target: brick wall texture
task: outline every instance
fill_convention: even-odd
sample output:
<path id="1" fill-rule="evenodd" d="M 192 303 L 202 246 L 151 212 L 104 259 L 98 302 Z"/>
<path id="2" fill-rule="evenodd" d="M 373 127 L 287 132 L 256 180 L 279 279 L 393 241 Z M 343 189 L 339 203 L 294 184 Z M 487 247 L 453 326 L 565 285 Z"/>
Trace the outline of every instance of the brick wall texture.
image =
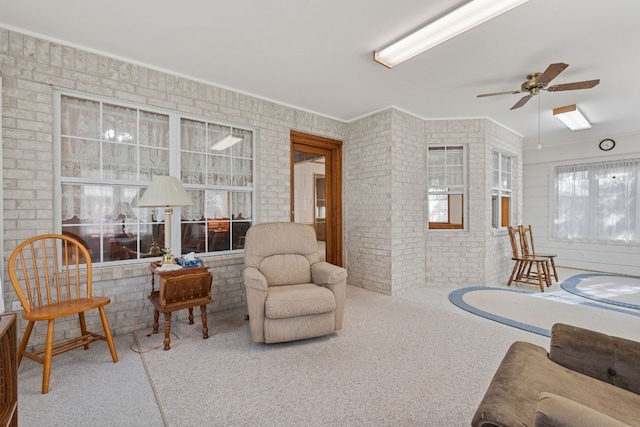
<path id="1" fill-rule="evenodd" d="M 408 286 L 455 284 L 461 286 L 482 284 L 488 280 L 505 281 L 510 260 L 504 260 L 506 236 L 490 228 L 490 152 L 497 147 L 521 158 L 521 141 L 519 137 L 488 120 L 460 120 L 432 121 L 420 119 L 393 108 L 347 123 L 266 100 L 12 31 L 0 28 L 0 70 L 2 74 L 3 190 L 3 265 L 18 243 L 36 234 L 47 233 L 55 229 L 54 196 L 53 109 L 55 88 L 71 89 L 116 99 L 178 111 L 257 129 L 257 222 L 290 220 L 290 131 L 295 130 L 343 141 L 343 197 L 344 263 L 348 270 L 350 284 L 388 294 Z M 429 232 L 426 225 L 426 144 L 451 142 L 469 144 L 469 225 L 463 232 Z M 107 311 L 113 332 L 118 335 L 152 326 L 152 309 L 146 297 L 150 289 L 150 274 L 145 263 L 94 269 L 94 287 L 96 294 L 112 297 Z M 214 274 L 212 313 L 245 306 L 241 255 L 208 257 L 205 261 Z M 59 339 L 75 332 L 76 320 L 56 326 Z M 15 298 L 5 269 L 3 277 L 6 309 Z M 36 329 L 33 336 L 43 341 L 44 329 Z M 98 323 L 98 317 L 88 317 L 88 324 Z"/>

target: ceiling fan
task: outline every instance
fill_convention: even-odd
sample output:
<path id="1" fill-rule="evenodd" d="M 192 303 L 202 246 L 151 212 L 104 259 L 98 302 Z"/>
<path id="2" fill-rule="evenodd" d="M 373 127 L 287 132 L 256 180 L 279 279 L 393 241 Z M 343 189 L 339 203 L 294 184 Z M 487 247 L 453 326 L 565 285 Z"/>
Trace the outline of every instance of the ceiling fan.
<path id="1" fill-rule="evenodd" d="M 483 97 L 506 94 L 515 94 L 529 92 L 515 104 L 511 108 L 511 110 L 519 108 L 526 104 L 532 97 L 536 95 L 542 90 L 553 92 L 571 90 L 588 89 L 598 85 L 600 81 L 599 79 L 576 82 L 571 83 L 559 84 L 547 87 L 548 84 L 570 65 L 563 63 L 551 63 L 543 73 L 538 72 L 527 75 L 527 80 L 521 86 L 521 90 L 490 93 L 477 95 L 477 97 Z"/>

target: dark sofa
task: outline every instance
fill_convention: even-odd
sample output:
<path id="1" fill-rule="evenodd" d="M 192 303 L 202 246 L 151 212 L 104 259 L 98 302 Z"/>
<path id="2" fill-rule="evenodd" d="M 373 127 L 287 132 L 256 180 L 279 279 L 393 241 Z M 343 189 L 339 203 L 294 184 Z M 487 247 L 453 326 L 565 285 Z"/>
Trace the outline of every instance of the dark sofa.
<path id="1" fill-rule="evenodd" d="M 472 427 L 482 427 L 553 426 L 557 427 L 580 426 L 640 426 L 640 343 L 565 324 L 555 324 L 552 329 L 550 351 L 535 345 L 521 341 L 512 344 L 496 372 L 472 420 Z"/>

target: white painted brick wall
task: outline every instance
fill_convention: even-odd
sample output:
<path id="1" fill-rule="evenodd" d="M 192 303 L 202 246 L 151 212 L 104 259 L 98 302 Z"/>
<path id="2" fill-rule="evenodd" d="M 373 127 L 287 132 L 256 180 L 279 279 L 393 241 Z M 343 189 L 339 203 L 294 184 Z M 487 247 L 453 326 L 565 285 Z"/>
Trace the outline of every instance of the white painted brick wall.
<path id="1" fill-rule="evenodd" d="M 345 171 L 345 208 L 347 224 L 347 264 L 351 284 L 389 294 L 409 286 L 429 286 L 454 285 L 458 287 L 503 283 L 510 272 L 510 257 L 505 259 L 504 248 L 508 241 L 505 231 L 495 231 L 491 227 L 492 150 L 496 149 L 512 153 L 517 159 L 521 159 L 522 142 L 519 137 L 488 120 L 423 120 L 390 108 L 349 124 L 349 141 L 345 148 L 345 163 L 349 166 Z M 465 230 L 428 230 L 426 211 L 426 146 L 431 143 L 452 144 L 466 144 L 468 148 L 468 215 Z M 514 205 L 519 213 L 521 204 L 521 174 L 517 171 L 514 186 Z"/>
<path id="2" fill-rule="evenodd" d="M 290 203 L 289 156 L 290 145 L 289 134 L 292 129 L 340 140 L 346 140 L 347 124 L 247 95 L 117 60 L 0 28 L 0 67 L 3 77 L 3 136 L 4 260 L 8 258 L 18 243 L 37 234 L 50 232 L 54 229 L 53 196 L 53 90 L 55 86 L 183 112 L 258 128 L 257 177 L 258 211 L 257 222 L 289 220 Z M 153 319 L 151 306 L 146 297 L 150 290 L 150 274 L 145 263 L 135 265 L 94 268 L 94 289 L 96 294 L 109 296 L 113 302 L 106 308 L 114 334 L 121 334 L 150 327 Z M 245 306 L 245 297 L 242 275 L 243 263 L 240 255 L 207 258 L 205 262 L 213 272 L 213 301 L 208 310 L 214 312 Z M 71 319 L 56 325 L 57 338 L 77 333 L 77 320 Z M 16 298 L 5 270 L 4 279 L 7 310 Z M 45 328 L 38 325 L 30 343 L 35 344 L 44 340 Z M 100 318 L 96 315 L 87 318 L 88 324 L 97 324 Z M 187 310 L 177 315 L 186 318 Z M 26 322 L 21 322 L 22 331 Z"/>
<path id="3" fill-rule="evenodd" d="M 104 96 L 183 112 L 253 127 L 258 130 L 257 169 L 258 221 L 289 221 L 290 201 L 290 130 L 296 130 L 345 141 L 343 148 L 344 256 L 350 284 L 388 294 L 407 286 L 453 283 L 463 286 L 502 276 L 506 263 L 494 264 L 495 254 L 503 251 L 504 236 L 491 234 L 490 225 L 490 182 L 486 162 L 473 162 L 470 167 L 469 228 L 466 232 L 429 232 L 426 227 L 425 172 L 427 142 L 469 143 L 471 159 L 487 159 L 491 144 L 501 144 L 521 154 L 521 142 L 509 132 L 487 120 L 425 121 L 393 109 L 382 111 L 348 124 L 262 99 L 14 32 L 0 29 L 0 68 L 3 74 L 3 145 L 4 257 L 5 261 L 18 243 L 36 234 L 50 232 L 54 229 L 53 196 L 53 87 L 67 88 Z M 107 312 L 115 335 L 150 328 L 153 319 L 151 306 L 146 297 L 150 289 L 150 277 L 144 264 L 95 268 L 94 287 L 97 294 L 112 297 Z M 245 306 L 241 255 L 206 258 L 214 276 L 212 312 Z M 56 333 L 64 337 L 77 331 L 76 321 L 57 325 Z M 10 286 L 5 286 L 5 301 L 8 307 L 16 298 Z M 45 329 L 37 327 L 34 340 L 43 340 Z M 90 324 L 98 323 L 98 317 L 87 318 Z M 5 270 L 4 283 L 9 284 Z"/>

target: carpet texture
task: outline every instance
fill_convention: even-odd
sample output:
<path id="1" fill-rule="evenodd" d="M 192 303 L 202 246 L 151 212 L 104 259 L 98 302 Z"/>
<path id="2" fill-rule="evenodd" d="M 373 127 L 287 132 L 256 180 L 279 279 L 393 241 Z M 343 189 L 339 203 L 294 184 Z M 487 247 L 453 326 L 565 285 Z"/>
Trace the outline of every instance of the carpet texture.
<path id="1" fill-rule="evenodd" d="M 112 364 L 106 344 L 96 342 L 89 351 L 77 350 L 53 358 L 50 394 L 40 395 L 42 366 L 30 360 L 24 360 L 19 371 L 19 419 L 21 427 L 42 426 L 177 426 L 467 426 L 508 347 L 516 340 L 524 340 L 548 348 L 549 339 L 488 320 L 458 309 L 447 301 L 450 288 L 421 289 L 421 303 L 348 286 L 343 329 L 329 336 L 290 343 L 269 345 L 252 343 L 244 310 L 214 313 L 209 318 L 209 339 L 202 340 L 201 324 L 188 325 L 183 319 L 172 322 L 172 350 L 162 351 L 163 333 L 149 334 L 150 330 L 142 330 L 132 335 L 115 337 L 120 361 Z"/>
<path id="2" fill-rule="evenodd" d="M 317 339 L 270 345 L 252 343 L 243 310 L 214 315 L 210 330 L 211 338 L 202 341 L 198 325 L 177 324 L 173 328 L 180 338 L 173 341 L 171 351 L 151 351 L 143 355 L 167 424 L 173 426 L 220 425 L 249 426 L 367 426 L 468 425 L 490 379 L 508 347 L 513 340 L 536 338 L 513 329 L 488 324 L 482 320 L 416 304 L 348 286 L 344 328 L 335 334 Z M 161 340 L 160 335 L 143 339 L 141 346 L 152 346 Z M 548 340 L 541 339 L 539 345 L 548 345 Z"/>
<path id="3" fill-rule="evenodd" d="M 553 293 L 549 292 L 544 293 L 491 287 L 471 287 L 452 291 L 449 295 L 449 300 L 455 305 L 474 314 L 511 326 L 548 337 L 553 323 L 566 323 L 637 341 L 640 341 L 640 311 L 630 310 L 586 300 L 561 291 Z"/>

